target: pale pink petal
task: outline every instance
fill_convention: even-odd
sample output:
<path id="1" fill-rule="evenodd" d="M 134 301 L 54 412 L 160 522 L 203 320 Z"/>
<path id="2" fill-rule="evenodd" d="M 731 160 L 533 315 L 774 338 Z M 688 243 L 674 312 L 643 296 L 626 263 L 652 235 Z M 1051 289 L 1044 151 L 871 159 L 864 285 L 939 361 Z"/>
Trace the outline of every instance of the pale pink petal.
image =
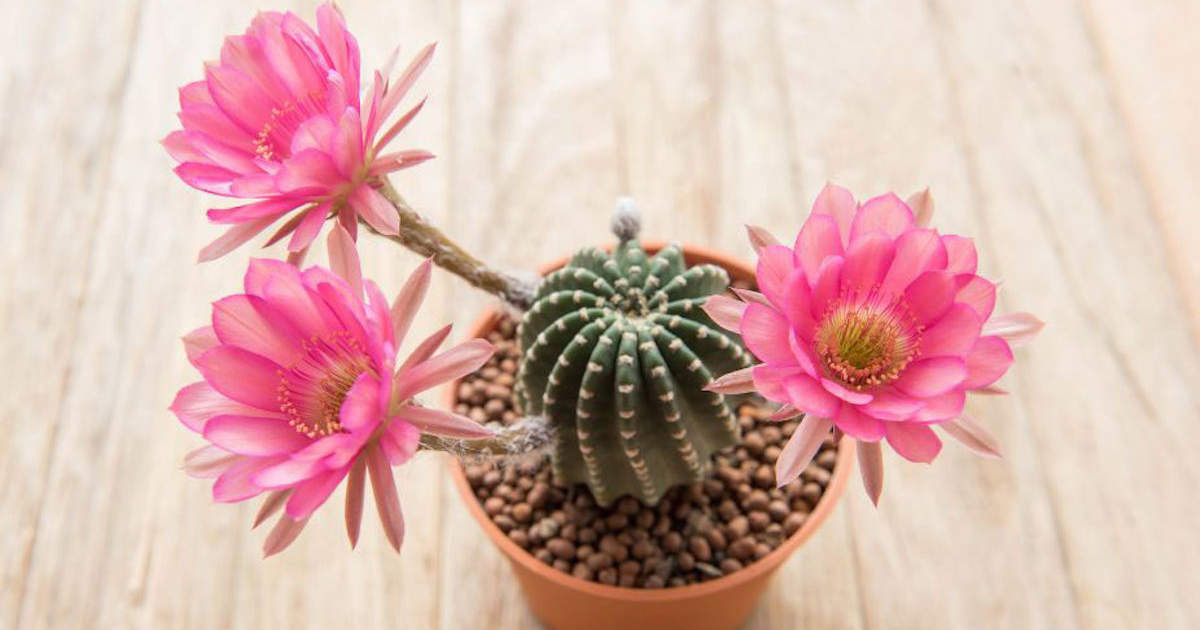
<path id="1" fill-rule="evenodd" d="M 908 366 L 894 383 L 895 388 L 904 393 L 919 398 L 926 398 L 939 395 L 947 392 L 963 383 L 967 376 L 967 365 L 961 357 L 936 357 L 915 361 Z"/>
<path id="2" fill-rule="evenodd" d="M 861 405 L 869 403 L 873 400 L 873 395 L 867 392 L 851 390 L 836 382 L 827 378 L 821 378 L 820 383 L 826 391 L 840 399 L 852 405 Z"/>
<path id="3" fill-rule="evenodd" d="M 841 404 L 840 400 L 825 389 L 815 379 L 802 374 L 798 374 L 785 379 L 784 386 L 790 403 L 810 415 L 831 418 L 835 416 Z"/>
<path id="4" fill-rule="evenodd" d="M 401 373 L 418 364 L 428 359 L 440 346 L 448 336 L 452 329 L 452 324 L 449 324 L 436 331 L 417 345 L 397 370 L 397 373 Z"/>
<path id="5" fill-rule="evenodd" d="M 377 509 L 387 539 L 394 550 L 399 551 L 404 535 L 404 521 L 392 472 L 379 446 L 373 445 L 368 448 L 366 453 L 367 465 Z"/>
<path id="6" fill-rule="evenodd" d="M 382 435 L 379 443 L 386 458 L 392 466 L 404 464 L 415 454 L 419 446 L 420 432 L 415 426 L 403 420 L 393 418 Z"/>
<path id="7" fill-rule="evenodd" d="M 335 225 L 334 229 L 330 231 L 327 244 L 331 267 L 333 271 L 347 281 L 355 296 L 362 296 L 362 281 L 361 266 L 357 250 L 353 240 L 348 232 L 340 225 Z"/>
<path id="8" fill-rule="evenodd" d="M 186 473 L 190 476 L 198 478 L 216 478 L 242 459 L 242 457 L 228 452 L 215 446 L 209 445 L 190 451 L 185 457 L 183 467 Z"/>
<path id="9" fill-rule="evenodd" d="M 915 214 L 914 222 L 917 227 L 926 227 L 930 224 L 934 211 L 934 202 L 928 187 L 923 190 L 913 194 L 908 197 L 905 202 Z"/>
<path id="10" fill-rule="evenodd" d="M 426 102 L 427 98 L 423 98 L 417 104 L 407 112 L 382 135 L 375 145 L 376 152 L 391 142 L 415 117 L 421 110 Z"/>
<path id="11" fill-rule="evenodd" d="M 895 242 L 896 251 L 894 260 L 882 284 L 883 290 L 890 294 L 901 294 L 917 277 L 927 271 L 945 269 L 947 257 L 946 249 L 935 230 L 912 229 L 899 236 Z"/>
<path id="12" fill-rule="evenodd" d="M 776 237 L 763 227 L 747 224 L 746 229 L 749 241 L 756 253 L 760 252 L 764 249 L 772 245 L 779 245 L 780 243 Z"/>
<path id="13" fill-rule="evenodd" d="M 802 375 L 803 371 L 799 368 L 794 366 L 776 367 L 765 365 L 753 366 L 755 388 L 759 394 L 771 401 L 783 403 L 790 402 L 785 385 L 787 379 L 796 375 Z"/>
<path id="14" fill-rule="evenodd" d="M 291 490 L 280 490 L 270 492 L 261 504 L 259 509 L 252 524 L 252 529 L 256 528 L 279 511 L 283 507 L 291 493 Z"/>
<path id="15" fill-rule="evenodd" d="M 910 208 L 893 193 L 888 193 L 865 202 L 854 217 L 850 232 L 850 239 L 851 243 L 870 233 L 876 232 L 886 235 L 890 239 L 896 237 L 914 225 L 914 217 Z"/>
<path id="16" fill-rule="evenodd" d="M 730 290 L 743 301 L 748 303 L 755 302 L 765 305 L 770 306 L 770 301 L 761 293 L 752 290 L 735 287 L 731 287 Z"/>
<path id="17" fill-rule="evenodd" d="M 955 420 L 948 421 L 938 426 L 949 435 L 976 453 L 984 456 L 998 458 L 1002 456 L 998 441 L 980 425 L 967 416 L 962 416 Z"/>
<path id="18" fill-rule="evenodd" d="M 284 515 L 278 521 L 266 539 L 263 548 L 264 558 L 274 555 L 282 551 L 292 543 L 299 535 L 307 523 L 307 519 L 295 521 Z"/>
<path id="19" fill-rule="evenodd" d="M 827 257 L 843 255 L 843 249 L 838 226 L 833 216 L 822 214 L 812 214 L 804 223 L 797 237 L 794 245 L 795 255 L 810 283 L 815 283 L 821 265 Z"/>
<path id="20" fill-rule="evenodd" d="M 1028 343 L 1041 331 L 1045 324 L 1032 314 L 1023 312 L 1016 312 L 994 316 L 983 325 L 981 335 L 986 336 L 999 336 L 1005 338 L 1011 347 L 1019 347 Z"/>
<path id="21" fill-rule="evenodd" d="M 483 366 L 495 351 L 494 347 L 484 339 L 472 339 L 420 363 L 416 364 L 397 374 L 396 379 L 397 389 L 394 397 L 400 400 L 405 400 L 418 393 L 469 374 Z"/>
<path id="22" fill-rule="evenodd" d="M 941 239 L 948 253 L 947 271 L 956 274 L 966 274 L 975 275 L 977 268 L 977 253 L 972 239 L 955 235 L 943 235 Z"/>
<path id="23" fill-rule="evenodd" d="M 250 456 L 267 456 L 287 454 L 307 446 L 311 441 L 282 419 L 234 415 L 220 415 L 212 418 L 205 426 L 203 435 L 208 441 L 230 452 Z"/>
<path id="24" fill-rule="evenodd" d="M 965 303 L 974 308 L 982 320 L 988 319 L 994 310 L 996 299 L 996 287 L 993 283 L 978 276 L 973 276 L 958 292 L 955 298 L 956 302 Z"/>
<path id="25" fill-rule="evenodd" d="M 971 350 L 979 336 L 982 324 L 980 318 L 973 308 L 962 303 L 956 303 L 935 323 L 921 334 L 919 345 L 920 357 L 949 356 L 964 356 Z"/>
<path id="26" fill-rule="evenodd" d="M 877 441 L 872 442 L 857 442 L 856 450 L 862 481 L 866 492 L 873 504 L 877 505 L 882 491 L 884 475 L 881 444 Z"/>
<path id="27" fill-rule="evenodd" d="M 349 472 L 347 479 L 344 514 L 347 533 L 351 547 L 355 549 L 361 529 L 361 523 L 364 501 L 366 456 L 360 456 L 354 462 Z"/>
<path id="28" fill-rule="evenodd" d="M 724 394 L 741 394 L 755 392 L 753 373 L 754 366 L 751 366 L 728 373 L 717 378 L 710 383 L 704 388 L 705 390 Z"/>
<path id="29" fill-rule="evenodd" d="M 760 252 L 756 272 L 756 277 L 759 290 L 773 303 L 777 305 L 782 303 L 782 294 L 785 282 L 796 266 L 792 249 L 779 245 L 766 247 Z"/>
<path id="30" fill-rule="evenodd" d="M 225 232 L 218 238 L 202 249 L 198 256 L 198 262 L 204 262 L 211 261 L 224 255 L 246 242 L 261 232 L 283 214 L 275 215 L 270 215 L 235 225 Z"/>
<path id="31" fill-rule="evenodd" d="M 256 408 L 276 412 L 280 409 L 277 397 L 279 381 L 280 366 L 271 360 L 238 347 L 221 345 L 210 349 L 197 359 L 197 364 L 205 379 L 217 391 L 234 400 Z"/>
<path id="32" fill-rule="evenodd" d="M 208 210 L 206 214 L 209 220 L 216 223 L 235 224 L 268 217 L 277 217 L 303 204 L 302 200 L 291 198 L 269 199 L 235 207 L 214 209 Z"/>
<path id="33" fill-rule="evenodd" d="M 407 405 L 398 411 L 397 417 L 414 426 L 423 433 L 452 437 L 471 439 L 491 436 L 495 433 L 490 429 L 466 417 L 450 412 L 411 405 Z"/>
<path id="34" fill-rule="evenodd" d="M 789 349 L 788 338 L 790 327 L 786 319 L 772 308 L 757 303 L 747 305 L 740 323 L 741 336 L 746 345 L 757 358 L 766 363 L 787 365 L 794 364 L 796 360 Z"/>
<path id="35" fill-rule="evenodd" d="M 912 420 L 916 422 L 925 423 L 941 422 L 959 415 L 964 408 L 966 397 L 965 390 L 957 389 L 940 395 L 925 399 L 923 407 L 913 415 Z"/>
<path id="36" fill-rule="evenodd" d="M 841 273 L 841 287 L 844 292 L 864 292 L 880 284 L 892 263 L 895 255 L 895 246 L 891 237 L 879 232 L 872 232 L 853 240 L 846 255 L 846 260 Z"/>
<path id="37" fill-rule="evenodd" d="M 399 217 L 395 208 L 383 195 L 368 185 L 361 185 L 350 194 L 348 201 L 359 215 L 374 229 L 385 235 L 395 235 L 399 233 Z"/>
<path id="38" fill-rule="evenodd" d="M 212 490 L 213 499 L 218 502 L 239 502 L 261 494 L 266 489 L 254 482 L 253 477 L 261 470 L 277 461 L 277 458 L 247 458 L 240 459 L 221 474 L 214 483 Z"/>
<path id="39" fill-rule="evenodd" d="M 394 344 L 398 346 L 404 339 L 428 290 L 430 284 L 432 259 L 425 259 L 411 274 L 404 285 L 396 296 L 391 307 L 391 318 L 393 326 L 393 334 Z"/>
<path id="40" fill-rule="evenodd" d="M 203 191 L 222 196 L 233 196 L 232 184 L 240 175 L 232 171 L 214 165 L 197 162 L 185 162 L 175 167 L 174 171 L 178 177 L 191 186 Z"/>
<path id="41" fill-rule="evenodd" d="M 420 51 L 400 76 L 394 85 L 389 85 L 381 103 L 376 118 L 377 124 L 387 119 L 398 104 L 430 62 L 436 48 L 436 43 L 428 45 Z M 374 137 L 374 128 L 368 131 L 368 138 Z"/>
<path id="42" fill-rule="evenodd" d="M 994 336 L 980 338 L 966 358 L 967 379 L 963 385 L 966 389 L 975 389 L 985 387 L 992 384 L 1004 374 L 1012 363 L 1014 359 L 1011 349 L 1002 338 Z"/>
<path id="43" fill-rule="evenodd" d="M 851 234 L 851 224 L 858 209 L 857 204 L 853 196 L 848 190 L 832 184 L 827 183 L 817 197 L 812 208 L 812 214 L 824 214 L 834 217 L 839 229 L 843 247 L 848 246 Z"/>
<path id="44" fill-rule="evenodd" d="M 252 258 L 249 263 L 243 279 L 244 290 L 246 294 L 265 297 L 264 288 L 268 281 L 281 275 L 286 277 L 299 284 L 300 278 L 298 270 L 293 266 L 275 259 Z"/>
<path id="45" fill-rule="evenodd" d="M 833 425 L 830 420 L 809 415 L 801 423 L 780 453 L 775 466 L 777 487 L 783 487 L 799 476 L 802 471 L 806 468 L 818 451 L 824 439 L 829 433 Z"/>
<path id="46" fill-rule="evenodd" d="M 835 425 L 846 434 L 859 440 L 870 442 L 876 442 L 884 437 L 885 431 L 884 422 L 862 413 L 855 405 L 842 404 L 834 420 Z"/>
<path id="47" fill-rule="evenodd" d="M 940 440 L 929 426 L 922 424 L 906 422 L 885 423 L 888 444 L 899 454 L 910 461 L 921 463 L 931 463 L 940 451 L 942 445 Z"/>
<path id="48" fill-rule="evenodd" d="M 212 326 L 203 326 L 192 331 L 185 335 L 182 339 L 189 362 L 194 365 L 200 355 L 220 343 Z"/>
<path id="49" fill-rule="evenodd" d="M 307 518 L 321 505 L 325 502 L 348 472 L 348 467 L 322 474 L 298 485 L 294 490 L 287 503 L 285 510 L 286 515 L 293 520 L 299 520 Z"/>
<path id="50" fill-rule="evenodd" d="M 253 481 L 256 485 L 269 489 L 290 487 L 325 471 L 325 466 L 318 459 L 298 459 L 294 458 L 282 461 L 260 471 L 254 475 Z M 326 440 L 317 440 L 318 444 Z"/>
<path id="51" fill-rule="evenodd" d="M 783 404 L 769 416 L 768 420 L 774 422 L 778 422 L 790 419 L 802 415 L 803 412 L 789 403 L 790 404 Z"/>
<path id="52" fill-rule="evenodd" d="M 711 319 L 721 327 L 738 333 L 741 320 L 746 309 L 747 303 L 722 295 L 714 295 L 707 300 L 702 308 Z"/>
<path id="53" fill-rule="evenodd" d="M 972 393 L 983 395 L 1003 396 L 1011 394 L 1009 391 L 994 385 L 990 385 L 979 388 L 971 389 Z"/>
<path id="54" fill-rule="evenodd" d="M 424 150 L 404 150 L 380 155 L 370 164 L 369 175 L 376 177 L 418 165 L 434 158 L 434 154 Z"/>

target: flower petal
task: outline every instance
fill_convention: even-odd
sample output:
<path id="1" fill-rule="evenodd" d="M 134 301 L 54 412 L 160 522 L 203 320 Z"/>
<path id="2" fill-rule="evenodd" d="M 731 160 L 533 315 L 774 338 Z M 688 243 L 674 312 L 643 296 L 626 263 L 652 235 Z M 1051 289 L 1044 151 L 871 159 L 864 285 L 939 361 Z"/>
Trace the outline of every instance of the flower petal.
<path id="1" fill-rule="evenodd" d="M 877 505 L 882 491 L 884 475 L 881 444 L 876 440 L 875 442 L 860 442 L 856 444 L 856 450 L 862 481 L 866 492 L 873 504 Z"/>
<path id="2" fill-rule="evenodd" d="M 850 229 L 850 242 L 852 243 L 869 233 L 878 232 L 892 239 L 897 237 L 914 225 L 914 217 L 910 208 L 893 193 L 887 193 L 866 201 L 855 215 Z"/>
<path id="3" fill-rule="evenodd" d="M 985 336 L 999 336 L 1005 338 L 1011 347 L 1017 347 L 1028 344 L 1041 330 L 1046 324 L 1032 314 L 1023 312 L 1015 312 L 991 317 L 983 326 L 981 334 Z"/>
<path id="4" fill-rule="evenodd" d="M 396 399 L 405 400 L 423 391 L 466 375 L 482 367 L 495 351 L 494 347 L 484 339 L 473 339 L 397 373 L 396 378 L 397 389 L 394 395 Z"/>
<path id="5" fill-rule="evenodd" d="M 269 302 L 257 296 L 240 294 L 225 297 L 213 303 L 212 319 L 215 332 L 221 343 L 240 348 L 269 359 L 278 365 L 290 365 L 302 354 L 305 336 Z"/>
<path id="6" fill-rule="evenodd" d="M 929 426 L 922 424 L 907 422 L 885 423 L 888 444 L 899 454 L 910 461 L 921 463 L 931 463 L 940 451 L 942 444 L 940 440 Z"/>
<path id="7" fill-rule="evenodd" d="M 981 426 L 965 415 L 955 420 L 948 421 L 938 426 L 949 435 L 976 453 L 984 456 L 998 458 L 1002 456 L 998 441 Z"/>
<path id="8" fill-rule="evenodd" d="M 904 294 L 904 300 L 916 324 L 924 326 L 941 317 L 954 302 L 954 297 L 958 289 L 954 277 L 951 273 L 942 271 L 930 271 L 921 275 L 909 285 Z"/>
<path id="9" fill-rule="evenodd" d="M 446 411 L 410 405 L 405 405 L 398 413 L 396 417 L 416 427 L 420 432 L 450 437 L 471 439 L 491 436 L 495 433 L 490 429 L 464 416 Z"/>
<path id="10" fill-rule="evenodd" d="M 427 292 L 431 278 L 432 257 L 423 261 L 412 273 L 393 301 L 391 308 L 391 314 L 394 344 L 398 347 L 406 335 Z"/>
<path id="11" fill-rule="evenodd" d="M 261 456 L 284 455 L 298 450 L 308 445 L 311 441 L 281 419 L 236 415 L 219 415 L 211 419 L 205 426 L 204 437 L 214 444 L 230 452 L 250 456 Z"/>
<path id="12" fill-rule="evenodd" d="M 829 420 L 810 415 L 804 419 L 781 451 L 776 464 L 776 482 L 778 487 L 783 487 L 798 477 L 813 459 L 834 424 Z"/>
<path id="13" fill-rule="evenodd" d="M 378 445 L 370 445 L 366 452 L 367 467 L 378 512 L 387 539 L 394 550 L 399 551 L 404 535 L 404 521 L 392 472 L 384 455 Z"/>
<path id="14" fill-rule="evenodd" d="M 977 253 L 972 239 L 955 235 L 943 235 L 941 238 L 948 254 L 947 271 L 956 274 L 966 274 L 975 275 L 977 268 Z"/>
<path id="15" fill-rule="evenodd" d="M 907 420 L 927 403 L 922 400 L 910 397 L 889 387 L 875 391 L 873 400 L 861 407 L 861 411 L 878 419 L 886 421 L 902 421 Z"/>
<path id="16" fill-rule="evenodd" d="M 847 435 L 866 442 L 877 442 L 885 436 L 885 423 L 861 412 L 855 405 L 842 404 L 834 421 L 835 425 Z"/>
<path id="17" fill-rule="evenodd" d="M 452 324 L 448 324 L 435 332 L 418 344 L 409 355 L 403 364 L 397 369 L 397 373 L 404 372 L 412 366 L 420 363 L 428 359 L 444 341 L 448 336 L 452 329 Z"/>
<path id="18" fill-rule="evenodd" d="M 221 474 L 217 479 L 212 488 L 213 499 L 218 502 L 239 502 L 261 494 L 266 489 L 253 481 L 254 475 L 264 468 L 277 462 L 279 458 L 255 458 L 245 457 L 240 459 Z"/>
<path id="19" fill-rule="evenodd" d="M 753 374 L 754 366 L 750 366 L 723 375 L 715 379 L 704 387 L 705 390 L 724 394 L 740 394 L 751 393 L 755 391 Z"/>
<path id="20" fill-rule="evenodd" d="M 923 357 L 950 356 L 965 356 L 971 349 L 979 337 L 982 324 L 981 320 L 973 308 L 962 303 L 955 303 L 939 320 L 921 334 L 919 345 L 919 354 Z"/>
<path id="21" fill-rule="evenodd" d="M 834 418 L 841 404 L 838 398 L 830 393 L 814 379 L 803 374 L 799 374 L 787 378 L 783 383 L 790 403 L 810 415 L 829 418 Z"/>
<path id="22" fill-rule="evenodd" d="M 756 277 L 759 290 L 775 305 L 781 304 L 784 285 L 791 272 L 797 267 L 792 250 L 781 245 L 772 245 L 760 251 L 756 272 Z"/>
<path id="23" fill-rule="evenodd" d="M 191 451 L 185 456 L 183 467 L 186 473 L 190 476 L 198 478 L 214 478 L 219 476 L 243 458 L 212 445 L 208 445 Z"/>
<path id="24" fill-rule="evenodd" d="M 349 469 L 343 468 L 319 475 L 297 486 L 289 498 L 285 510 L 286 515 L 293 520 L 299 520 L 307 518 L 321 505 L 326 501 L 333 491 L 346 475 Z"/>
<path id="25" fill-rule="evenodd" d="M 820 383 L 825 390 L 842 400 L 853 405 L 862 405 L 873 401 L 873 395 L 866 392 L 855 391 L 845 387 L 838 383 L 827 378 L 821 378 Z"/>
<path id="26" fill-rule="evenodd" d="M 909 365 L 893 384 L 900 391 L 913 397 L 924 398 L 936 396 L 947 392 L 962 384 L 967 377 L 967 364 L 960 357 L 937 357 L 915 361 Z"/>
<path id="27" fill-rule="evenodd" d="M 955 298 L 956 302 L 965 303 L 974 308 L 982 320 L 987 320 L 991 315 L 994 309 L 996 300 L 996 285 L 980 276 L 972 276 L 969 280 L 958 292 Z"/>
<path id="28" fill-rule="evenodd" d="M 929 423 L 942 422 L 955 417 L 961 413 L 965 405 L 966 395 L 965 390 L 957 389 L 940 395 L 925 399 L 923 407 L 912 416 L 913 421 L 921 423 Z"/>
<path id="29" fill-rule="evenodd" d="M 206 380 L 214 389 L 235 401 L 260 409 L 275 412 L 279 410 L 277 394 L 280 366 L 269 359 L 235 346 L 221 345 L 207 351 L 197 359 L 198 367 Z"/>
<path id="30" fill-rule="evenodd" d="M 380 193 L 368 185 L 361 185 L 350 194 L 348 201 L 355 210 L 372 227 L 384 235 L 398 235 L 400 225 L 396 208 Z"/>
<path id="31" fill-rule="evenodd" d="M 741 319 L 747 306 L 745 302 L 722 295 L 715 295 L 706 300 L 702 308 L 707 315 L 718 325 L 730 331 L 738 332 Z"/>
<path id="32" fill-rule="evenodd" d="M 760 253 L 764 249 L 772 245 L 779 245 L 780 243 L 776 237 L 763 227 L 746 224 L 746 228 L 749 241 L 756 253 Z"/>
<path id="33" fill-rule="evenodd" d="M 933 199 L 928 188 L 915 193 L 906 198 L 905 202 L 914 213 L 914 222 L 917 227 L 926 227 L 930 224 L 934 211 L 934 204 Z"/>
<path id="34" fill-rule="evenodd" d="M 810 283 L 815 283 L 821 265 L 827 257 L 843 255 L 842 241 L 837 223 L 833 216 L 825 214 L 812 214 L 804 223 L 797 237 L 794 245 L 795 255 Z"/>
<path id="35" fill-rule="evenodd" d="M 967 389 L 975 389 L 984 387 L 992 384 L 1002 376 L 1013 362 L 1014 358 L 1011 349 L 1001 337 L 989 336 L 980 338 L 966 358 L 967 377 L 963 387 Z"/>
<path id="36" fill-rule="evenodd" d="M 252 524 L 252 529 L 256 528 L 276 513 L 283 507 L 291 493 L 291 490 L 278 490 L 268 493 L 267 497 L 262 503 L 258 511 Z"/>
<path id="37" fill-rule="evenodd" d="M 419 446 L 420 432 L 415 426 L 405 421 L 393 418 L 381 437 L 380 445 L 385 456 L 392 466 L 400 465 L 407 462 L 416 452 Z"/>
<path id="38" fill-rule="evenodd" d="M 234 225 L 218 238 L 203 248 L 198 256 L 198 262 L 207 262 L 223 256 L 246 242 L 264 230 L 284 213 L 259 218 Z"/>
<path id="39" fill-rule="evenodd" d="M 841 287 L 844 292 L 855 292 L 864 293 L 880 284 L 892 263 L 895 256 L 895 246 L 890 236 L 877 232 L 871 232 L 852 241 L 846 255 L 846 260 L 841 273 Z"/>
<path id="40" fill-rule="evenodd" d="M 818 195 L 811 210 L 811 214 L 822 214 L 832 216 L 837 223 L 843 248 L 849 245 L 851 233 L 851 225 L 858 210 L 857 204 L 853 196 L 847 189 L 827 183 Z"/>
<path id="41" fill-rule="evenodd" d="M 896 255 L 882 283 L 883 290 L 890 294 L 901 294 L 918 276 L 927 271 L 944 269 L 947 263 L 947 253 L 937 231 L 924 229 L 911 229 L 900 235 L 895 241 Z"/>
<path id="42" fill-rule="evenodd" d="M 786 319 L 773 308 L 756 303 L 747 305 L 740 323 L 741 336 L 746 345 L 757 358 L 766 363 L 782 365 L 794 365 L 797 361 L 789 349 L 788 338 L 790 327 Z"/>
<path id="43" fill-rule="evenodd" d="M 362 296 L 362 280 L 361 265 L 355 244 L 349 233 L 339 223 L 330 231 L 328 239 L 328 249 L 331 268 L 334 272 L 347 281 L 355 297 Z"/>
<path id="44" fill-rule="evenodd" d="M 299 535 L 307 523 L 307 519 L 295 521 L 284 515 L 278 521 L 264 542 L 263 551 L 265 559 L 282 551 L 292 543 Z"/>
<path id="45" fill-rule="evenodd" d="M 345 507 L 344 511 L 347 534 L 352 548 L 356 547 L 360 531 L 364 500 L 366 456 L 360 456 L 354 462 L 348 474 L 345 500 Z"/>

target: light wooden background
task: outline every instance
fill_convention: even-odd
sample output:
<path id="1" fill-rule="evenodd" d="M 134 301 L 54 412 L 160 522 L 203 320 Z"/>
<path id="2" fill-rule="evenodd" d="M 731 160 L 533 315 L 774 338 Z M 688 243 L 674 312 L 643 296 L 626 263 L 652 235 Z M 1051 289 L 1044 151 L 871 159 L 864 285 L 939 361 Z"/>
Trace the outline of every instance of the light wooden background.
<path id="1" fill-rule="evenodd" d="M 750 256 L 740 225 L 750 221 L 793 234 L 827 178 L 867 194 L 932 186 L 942 230 L 976 235 L 986 271 L 1005 280 L 1001 308 L 1036 311 L 1050 325 L 1005 381 L 1013 396 L 972 401 L 968 410 L 998 435 L 1008 456 L 1002 461 L 977 460 L 952 443 L 932 468 L 888 458 L 884 501 L 874 510 L 854 483 L 832 520 L 784 567 L 749 628 L 1184 629 L 1200 626 L 1197 483 L 1200 479 L 1200 255 L 1200 40 L 1200 6 L 1175 0 L 740 2 L 543 2 L 344 0 L 343 7 L 371 68 L 398 42 L 408 54 L 430 39 L 440 41 L 437 59 L 419 87 L 432 97 L 408 141 L 441 157 L 395 180 L 411 201 L 476 253 L 499 264 L 524 268 L 602 238 L 615 196 L 633 193 L 647 217 L 646 236 L 694 241 Z M 403 555 L 392 555 L 371 518 L 358 551 L 347 550 L 338 495 L 283 557 L 260 561 L 261 532 L 247 530 L 254 507 L 212 504 L 207 485 L 179 471 L 181 455 L 201 443 L 165 410 L 176 388 L 194 379 L 177 338 L 207 318 L 209 301 L 237 289 L 249 248 L 209 265 L 192 264 L 199 247 L 217 234 L 201 213 L 216 202 L 176 181 L 158 141 L 174 124 L 176 86 L 197 77 L 225 34 L 243 29 L 253 12 L 242 1 L 0 1 L 0 597 L 0 629 L 76 628 L 360 628 L 523 629 L 535 626 L 504 563 L 460 505 L 434 456 L 398 472 L 410 527 Z M 448 319 L 465 325 L 488 300 L 441 273 L 419 324 L 427 332 Z M 418 259 L 383 242 L 366 245 L 368 273 L 393 290 Z M 311 18 L 314 2 L 292 7 Z"/>

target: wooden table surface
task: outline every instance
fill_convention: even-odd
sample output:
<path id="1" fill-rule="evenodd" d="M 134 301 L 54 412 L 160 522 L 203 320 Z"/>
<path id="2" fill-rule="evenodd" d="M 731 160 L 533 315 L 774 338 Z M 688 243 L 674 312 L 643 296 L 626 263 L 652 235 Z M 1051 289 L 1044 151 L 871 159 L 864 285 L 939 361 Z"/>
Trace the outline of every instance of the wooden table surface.
<path id="1" fill-rule="evenodd" d="M 755 629 L 1179 629 L 1200 627 L 1200 543 L 1197 538 L 1200 429 L 1200 156 L 1200 5 L 1172 0 L 865 1 L 835 2 L 545 2 L 342 0 L 370 69 L 399 42 L 407 54 L 436 39 L 439 55 L 418 88 L 432 97 L 405 142 L 440 158 L 394 179 L 411 202 L 477 254 L 500 265 L 525 268 L 601 239 L 616 195 L 635 195 L 646 217 L 645 236 L 696 242 L 751 257 L 740 226 L 747 221 L 794 234 L 826 179 L 867 195 L 932 186 L 940 229 L 976 236 L 985 271 L 1004 280 L 1001 309 L 1035 311 L 1049 325 L 1004 381 L 1010 397 L 974 399 L 967 409 L 1003 443 L 1004 460 L 979 460 L 950 442 L 935 466 L 912 465 L 888 454 L 884 499 L 875 510 L 855 483 L 818 535 L 787 563 L 747 627 Z M 178 182 L 158 141 L 175 125 L 176 87 L 197 77 L 225 34 L 242 30 L 253 13 L 242 1 L 1 0 L 0 5 L 0 370 L 0 629 L 519 628 L 536 627 L 505 564 L 460 504 L 437 457 L 425 456 L 397 472 L 410 529 L 402 555 L 393 554 L 370 518 L 358 551 L 349 552 L 340 521 L 340 492 L 284 555 L 261 561 L 262 532 L 247 529 L 255 507 L 213 504 L 206 484 L 180 472 L 182 454 L 201 443 L 166 411 L 177 387 L 196 379 L 177 338 L 208 318 L 208 302 L 238 289 L 249 247 L 212 264 L 194 265 L 197 250 L 218 233 L 202 212 L 221 203 Z M 428 332 L 448 320 L 464 326 L 489 300 L 442 272 L 417 326 Z M 366 271 L 392 291 L 419 259 L 387 243 L 366 242 Z M 292 7 L 310 19 L 313 1 Z"/>

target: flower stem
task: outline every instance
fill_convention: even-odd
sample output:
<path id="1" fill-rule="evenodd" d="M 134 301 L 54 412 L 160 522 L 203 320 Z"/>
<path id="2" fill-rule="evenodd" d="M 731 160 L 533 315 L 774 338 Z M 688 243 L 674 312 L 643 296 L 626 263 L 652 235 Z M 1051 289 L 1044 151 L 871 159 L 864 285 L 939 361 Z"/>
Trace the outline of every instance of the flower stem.
<path id="1" fill-rule="evenodd" d="M 533 303 L 540 279 L 533 276 L 526 278 L 517 274 L 496 270 L 474 257 L 415 211 L 385 179 L 378 191 L 393 204 L 400 218 L 399 235 L 382 235 L 423 256 L 431 257 L 438 266 L 460 277 L 475 287 L 497 296 L 518 309 L 525 310 Z M 381 234 L 364 222 L 364 226 L 373 233 Z"/>

